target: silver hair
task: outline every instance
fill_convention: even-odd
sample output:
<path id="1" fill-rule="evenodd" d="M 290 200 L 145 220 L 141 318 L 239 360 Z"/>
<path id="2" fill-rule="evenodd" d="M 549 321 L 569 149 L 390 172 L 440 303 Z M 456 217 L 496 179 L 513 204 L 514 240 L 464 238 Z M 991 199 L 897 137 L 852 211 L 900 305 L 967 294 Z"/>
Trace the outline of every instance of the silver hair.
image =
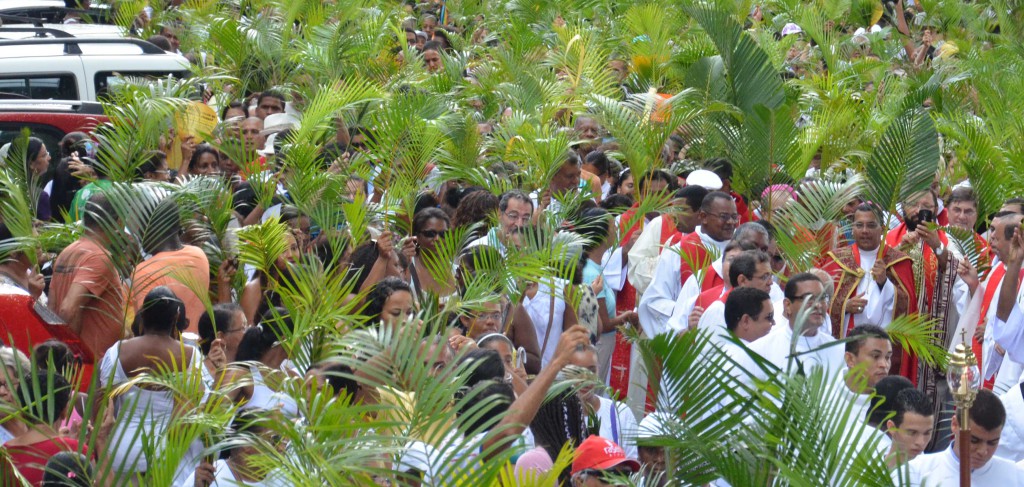
<path id="1" fill-rule="evenodd" d="M 764 236 L 766 240 L 770 240 L 771 238 L 769 233 L 765 227 L 758 223 L 754 222 L 748 222 L 737 227 L 733 236 L 733 240 L 746 240 L 746 237 L 752 236 L 756 234 Z"/>
<path id="2" fill-rule="evenodd" d="M 30 362 L 26 355 L 19 350 L 9 347 L 0 347 L 0 359 L 5 367 L 13 369 L 22 372 L 27 371 L 30 367 Z"/>

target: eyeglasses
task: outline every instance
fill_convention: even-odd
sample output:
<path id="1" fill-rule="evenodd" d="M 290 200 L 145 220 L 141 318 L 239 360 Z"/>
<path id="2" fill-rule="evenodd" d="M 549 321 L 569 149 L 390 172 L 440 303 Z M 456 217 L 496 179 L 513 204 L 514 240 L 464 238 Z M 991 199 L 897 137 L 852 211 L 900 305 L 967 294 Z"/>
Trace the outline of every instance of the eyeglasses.
<path id="1" fill-rule="evenodd" d="M 431 239 L 443 237 L 446 234 L 447 230 L 435 231 L 437 230 L 424 230 L 419 233 L 420 235 Z"/>
<path id="2" fill-rule="evenodd" d="M 247 330 L 251 325 L 246 318 L 243 317 L 241 326 L 233 329 L 225 330 L 221 333 L 228 334 Z"/>
<path id="3" fill-rule="evenodd" d="M 503 214 L 510 219 L 514 221 L 518 221 L 527 222 L 532 218 L 532 214 L 522 214 L 511 212 L 504 212 Z"/>
<path id="4" fill-rule="evenodd" d="M 771 273 L 766 273 L 759 276 L 756 275 L 751 278 L 753 280 L 760 280 L 763 282 L 767 282 L 771 280 L 773 276 Z"/>
<path id="5" fill-rule="evenodd" d="M 499 312 L 494 312 L 490 313 L 486 313 L 476 314 L 475 317 L 478 320 L 485 320 L 500 321 L 502 317 L 503 313 Z"/>
<path id="6" fill-rule="evenodd" d="M 707 213 L 708 216 L 713 216 L 725 222 L 732 221 L 739 221 L 740 215 L 735 213 L 731 214 L 723 213 L 719 214 L 711 213 Z"/>

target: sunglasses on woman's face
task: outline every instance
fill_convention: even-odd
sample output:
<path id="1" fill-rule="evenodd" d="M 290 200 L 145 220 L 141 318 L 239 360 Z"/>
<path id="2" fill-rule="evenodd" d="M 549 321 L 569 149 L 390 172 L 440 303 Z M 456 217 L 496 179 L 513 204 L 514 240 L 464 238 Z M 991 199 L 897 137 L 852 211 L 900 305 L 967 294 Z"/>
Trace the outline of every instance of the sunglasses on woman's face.
<path id="1" fill-rule="evenodd" d="M 446 230 L 437 231 L 435 230 L 424 230 L 420 232 L 420 235 L 430 239 L 443 237 L 446 233 Z"/>

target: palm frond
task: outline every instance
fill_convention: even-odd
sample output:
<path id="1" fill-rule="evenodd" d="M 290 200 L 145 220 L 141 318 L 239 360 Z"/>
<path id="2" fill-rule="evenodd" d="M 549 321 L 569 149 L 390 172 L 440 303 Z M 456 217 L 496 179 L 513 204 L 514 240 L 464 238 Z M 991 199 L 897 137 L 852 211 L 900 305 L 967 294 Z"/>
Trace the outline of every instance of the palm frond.
<path id="1" fill-rule="evenodd" d="M 897 204 L 907 200 L 911 196 L 929 188 L 939 167 L 939 156 L 938 135 L 931 117 L 924 110 L 916 109 L 903 113 L 887 127 L 867 162 L 865 197 L 879 207 L 890 212 L 895 212 Z"/>
<path id="2" fill-rule="evenodd" d="M 34 175 L 30 172 L 27 164 L 29 135 L 27 127 L 12 141 L 5 158 L 0 165 L 0 219 L 14 238 L 0 246 L 0 262 L 6 262 L 12 254 L 21 254 L 27 257 L 34 268 L 37 263 L 38 257 L 36 252 L 30 249 L 36 248 L 34 223 L 38 201 L 41 190 Z"/>
<path id="3" fill-rule="evenodd" d="M 280 222 L 274 217 L 260 224 L 250 225 L 238 231 L 239 247 L 239 259 L 241 263 L 251 265 L 263 272 L 270 272 L 279 256 L 283 254 L 287 248 L 286 234 L 290 231 L 286 224 Z"/>

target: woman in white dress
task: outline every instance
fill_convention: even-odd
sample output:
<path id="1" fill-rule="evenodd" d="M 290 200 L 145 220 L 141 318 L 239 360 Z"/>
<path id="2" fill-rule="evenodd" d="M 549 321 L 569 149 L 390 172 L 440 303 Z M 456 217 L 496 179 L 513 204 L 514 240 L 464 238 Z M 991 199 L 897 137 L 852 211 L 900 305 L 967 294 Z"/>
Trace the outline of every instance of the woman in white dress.
<path id="1" fill-rule="evenodd" d="M 101 365 L 100 382 L 107 394 L 142 373 L 161 374 L 170 372 L 183 375 L 174 382 L 186 380 L 203 388 L 205 398 L 205 384 L 201 381 L 202 367 L 202 356 L 199 350 L 180 341 L 180 334 L 188 325 L 183 302 L 167 287 L 160 286 L 147 293 L 140 311 L 141 325 L 139 336 L 117 342 L 104 355 Z M 176 409 L 181 401 L 171 390 L 147 385 L 134 385 L 114 397 L 116 423 L 111 434 L 107 453 L 114 471 L 119 472 L 122 479 L 133 479 L 144 485 L 146 473 L 159 462 L 177 461 L 175 485 L 179 484 L 195 469 L 202 447 L 201 442 L 195 441 L 181 459 L 167 459 L 163 446 L 168 425 L 177 414 Z"/>

